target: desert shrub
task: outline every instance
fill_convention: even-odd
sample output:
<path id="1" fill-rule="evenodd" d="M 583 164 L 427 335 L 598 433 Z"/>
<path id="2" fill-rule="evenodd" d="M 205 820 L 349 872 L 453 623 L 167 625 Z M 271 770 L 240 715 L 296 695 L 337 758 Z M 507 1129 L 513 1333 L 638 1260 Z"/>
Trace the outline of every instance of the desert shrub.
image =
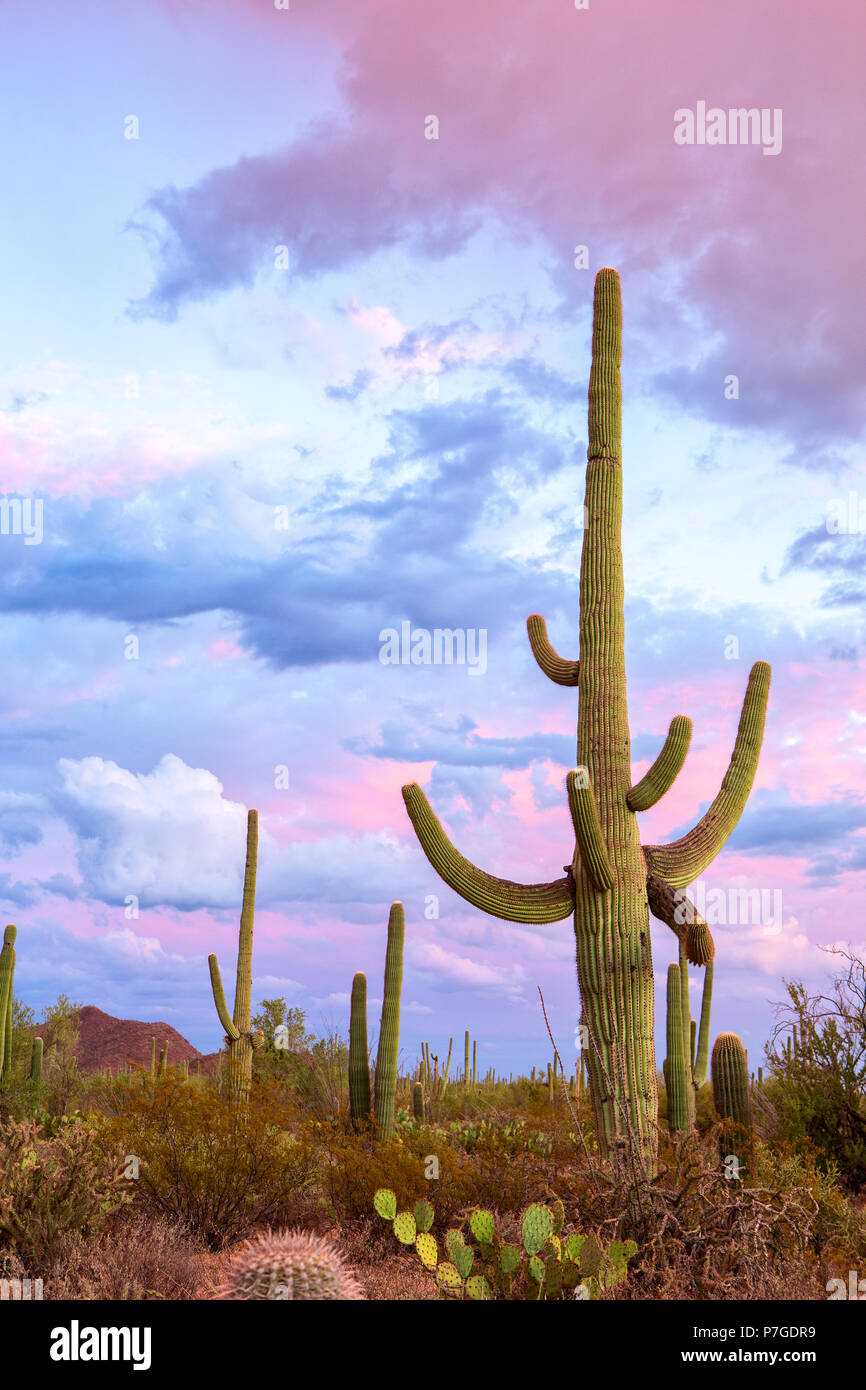
<path id="1" fill-rule="evenodd" d="M 810 1235 L 812 1246 L 818 1255 L 846 1257 L 862 1260 L 866 1257 L 866 1217 L 854 1208 L 838 1184 L 838 1171 L 832 1161 L 819 1166 L 816 1153 L 809 1154 L 788 1145 L 769 1145 L 758 1140 L 753 1147 L 751 1181 L 755 1185 L 783 1192 L 806 1188 L 816 1202 L 817 1209 Z"/>
<path id="2" fill-rule="evenodd" d="M 628 1161 L 617 1166 L 594 1157 L 582 1164 L 562 1195 L 569 1218 L 622 1239 L 634 1239 L 639 1247 L 626 1285 L 612 1293 L 619 1298 L 720 1299 L 818 1297 L 820 1273 L 812 1238 L 819 1204 L 807 1186 L 793 1185 L 785 1189 L 759 1184 L 750 1173 L 748 1181 L 729 1181 L 718 1155 L 719 1125 L 705 1135 L 660 1136 L 660 1163 L 653 1178 L 643 1177 Z"/>
<path id="3" fill-rule="evenodd" d="M 214 1250 L 251 1232 L 256 1226 L 292 1217 L 292 1200 L 309 1187 L 315 1177 L 317 1158 L 309 1143 L 287 1131 L 287 1113 L 271 1083 L 254 1083 L 247 1106 L 239 1107 L 215 1088 L 193 1085 L 178 1075 L 171 1075 L 152 1083 L 128 1082 L 123 1109 L 101 1123 L 100 1134 L 107 1145 L 123 1144 L 125 1153 L 140 1159 L 135 1195 L 144 1208 L 179 1223 Z"/>
<path id="4" fill-rule="evenodd" d="M 88 1239 L 79 1232 L 70 1235 L 57 1249 L 48 1271 L 44 1297 L 56 1300 L 188 1300 L 212 1296 L 209 1257 L 201 1243 L 194 1240 L 183 1227 L 165 1218 L 127 1208 L 111 1219 L 99 1237 Z"/>
<path id="5" fill-rule="evenodd" d="M 31 1275 L 41 1273 L 69 1234 L 75 1232 L 88 1236 L 99 1232 L 109 1215 L 128 1199 L 128 1183 L 123 1179 L 116 1154 L 109 1148 L 97 1145 L 89 1128 L 80 1122 L 60 1126 L 54 1134 L 48 1137 L 41 1126 L 29 1121 L 0 1123 L 0 1238 L 16 1251 Z"/>
<path id="6" fill-rule="evenodd" d="M 855 1191 L 866 1188 L 866 964 L 845 951 L 833 950 L 846 962 L 844 970 L 834 979 L 830 994 L 809 996 L 803 983 L 785 981 L 788 992 L 787 1020 L 780 1025 L 773 1043 L 766 1050 L 771 1073 L 761 1090 L 758 1106 L 764 1137 L 800 1148 L 805 1153 L 816 1152 L 820 1166 L 833 1165 L 844 1183 Z"/>
<path id="7" fill-rule="evenodd" d="M 551 1160 L 525 1151 L 514 1153 L 489 1136 L 482 1137 L 471 1154 L 456 1151 L 446 1132 L 434 1126 L 417 1126 L 411 1134 L 398 1135 L 390 1142 L 373 1142 L 369 1136 L 352 1134 L 337 1124 L 316 1124 L 309 1130 L 311 1138 L 325 1159 L 320 1181 L 331 1214 L 341 1222 L 368 1219 L 373 1193 L 384 1186 L 394 1190 L 402 1209 L 435 1191 L 437 1220 L 447 1221 L 470 1206 L 490 1205 L 502 1212 L 515 1211 L 548 1194 L 557 1169 Z M 431 1159 L 439 1176 L 427 1176 L 434 1170 Z"/>

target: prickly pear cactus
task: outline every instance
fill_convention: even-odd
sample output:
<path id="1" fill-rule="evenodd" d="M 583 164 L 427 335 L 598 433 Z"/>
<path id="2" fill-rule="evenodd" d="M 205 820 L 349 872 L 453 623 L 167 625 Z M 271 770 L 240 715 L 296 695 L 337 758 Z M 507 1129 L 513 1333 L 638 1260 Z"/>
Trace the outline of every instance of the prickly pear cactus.
<path id="1" fill-rule="evenodd" d="M 475 1300 L 508 1299 L 547 1300 L 568 1298 L 589 1299 L 626 1278 L 628 1260 L 638 1251 L 634 1242 L 612 1241 L 606 1248 L 594 1234 L 573 1233 L 563 1240 L 564 1208 L 559 1200 L 552 1205 L 532 1204 L 522 1213 L 520 1245 L 504 1242 L 496 1232 L 494 1213 L 476 1208 L 468 1217 L 468 1231 L 455 1227 L 444 1233 L 442 1253 L 431 1231 L 435 1211 L 427 1200 L 417 1203 L 413 1212 L 398 1212 L 396 1195 L 391 1189 L 380 1189 L 374 1194 L 373 1205 L 378 1215 L 391 1223 L 395 1236 L 406 1247 L 413 1246 L 424 1267 L 434 1274 L 441 1297 Z"/>

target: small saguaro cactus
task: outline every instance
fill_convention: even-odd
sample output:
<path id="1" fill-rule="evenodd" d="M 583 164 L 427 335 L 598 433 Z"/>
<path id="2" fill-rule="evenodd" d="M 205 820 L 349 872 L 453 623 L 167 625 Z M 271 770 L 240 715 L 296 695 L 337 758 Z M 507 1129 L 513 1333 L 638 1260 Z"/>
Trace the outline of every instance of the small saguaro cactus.
<path id="1" fill-rule="evenodd" d="M 528 887 L 481 871 L 460 854 L 448 838 L 418 784 L 403 787 L 406 808 L 424 852 L 440 877 L 468 902 L 490 914 L 513 922 L 545 924 L 573 917 L 579 988 L 588 1031 L 587 1067 L 599 1147 L 603 1153 L 620 1153 L 635 1136 L 645 1168 L 654 1169 L 657 1155 L 657 1091 L 654 1046 L 654 982 L 649 929 L 650 909 L 684 941 L 689 961 L 701 965 L 700 932 L 683 926 L 683 891 L 714 861 L 741 817 L 757 770 L 770 682 L 770 666 L 760 660 L 751 669 L 731 760 L 717 796 L 695 826 L 674 844 L 641 846 L 637 815 L 653 807 L 671 787 L 684 762 L 691 737 L 691 719 L 674 716 L 661 752 L 642 779 L 632 781 L 625 659 L 623 558 L 621 544 L 623 489 L 620 368 L 622 328 L 620 281 L 615 269 L 601 268 L 595 281 L 588 403 L 588 444 L 580 582 L 579 660 L 563 659 L 549 643 L 544 617 L 534 613 L 526 620 L 529 643 L 539 667 L 554 684 L 577 689 L 577 767 L 565 778 L 575 849 L 562 877 Z"/>
<path id="2" fill-rule="evenodd" d="M 351 997 L 348 1077 L 350 1108 L 353 1127 L 358 1131 L 370 1123 L 371 1116 L 371 1096 L 368 1043 L 367 1036 L 367 987 L 366 976 L 359 971 L 353 978 Z"/>
<path id="3" fill-rule="evenodd" d="M 227 1078 L 230 1091 L 240 1101 L 248 1095 L 252 1077 L 252 1059 L 256 1044 L 251 1029 L 252 960 L 257 861 L 258 829 L 257 810 L 249 810 L 247 821 L 246 855 L 242 906 L 240 920 L 234 1012 L 229 1016 L 216 953 L 208 957 L 213 997 L 219 1019 L 225 1031 L 225 1041 L 228 1054 Z"/>
<path id="4" fill-rule="evenodd" d="M 701 1012 L 700 1027 L 690 1018 L 688 961 L 684 944 L 681 939 L 678 965 L 670 965 L 668 975 L 667 1014 L 667 1054 L 663 1068 L 668 1099 L 668 1121 L 671 1132 L 694 1129 L 696 1120 L 696 1093 L 706 1081 L 709 1057 L 709 1039 L 713 976 L 713 956 L 706 960 Z M 709 934 L 707 950 L 715 951 Z M 678 982 L 673 982 L 673 971 L 679 975 Z M 673 1016 L 673 1009 L 678 1013 L 678 1019 Z M 676 1059 L 671 1049 L 676 1049 Z"/>
<path id="5" fill-rule="evenodd" d="M 424 1089 L 421 1081 L 415 1081 L 413 1088 L 413 1116 L 416 1121 L 421 1122 L 425 1121 L 425 1108 Z"/>
<path id="6" fill-rule="evenodd" d="M 17 926 L 10 924 L 5 927 L 2 950 L 0 950 L 0 1084 L 8 1082 L 11 1066 L 12 1036 L 12 1011 L 14 972 L 16 957 L 14 945 L 17 934 Z"/>
<path id="7" fill-rule="evenodd" d="M 286 1230 L 276 1232 L 268 1231 L 246 1242 L 229 1256 L 217 1296 L 221 1300 L 294 1301 L 365 1300 L 365 1294 L 333 1244 L 310 1233 Z"/>
<path id="8" fill-rule="evenodd" d="M 36 1036 L 33 1041 L 30 1065 L 30 1080 L 38 1085 L 42 1079 L 42 1069 L 44 1045 L 42 1036 Z"/>

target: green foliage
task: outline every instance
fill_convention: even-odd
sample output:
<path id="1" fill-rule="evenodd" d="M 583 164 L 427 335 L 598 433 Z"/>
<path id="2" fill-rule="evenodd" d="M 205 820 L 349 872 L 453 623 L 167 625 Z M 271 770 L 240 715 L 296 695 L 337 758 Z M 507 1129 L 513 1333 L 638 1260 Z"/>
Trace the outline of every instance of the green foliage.
<path id="1" fill-rule="evenodd" d="M 416 1219 L 410 1212 L 398 1211 L 397 1195 L 390 1189 L 379 1189 L 373 1196 L 374 1212 L 391 1223 L 395 1236 L 405 1246 L 413 1245 L 422 1264 L 435 1275 L 441 1296 L 477 1300 L 595 1298 L 604 1290 L 626 1279 L 628 1260 L 638 1252 L 635 1242 L 612 1240 L 605 1246 L 595 1234 L 572 1232 L 564 1242 L 559 1235 L 564 1217 L 561 1202 L 552 1208 L 535 1202 L 525 1209 L 521 1221 L 521 1246 L 503 1241 L 496 1232 L 493 1212 L 475 1208 L 468 1217 L 468 1228 L 451 1228 L 444 1235 L 441 1256 L 435 1237 L 418 1231 Z"/>
<path id="2" fill-rule="evenodd" d="M 307 1032 L 306 1015 L 304 1010 L 295 1006 L 289 1006 L 285 998 L 263 999 L 259 1006 L 259 1012 L 252 1017 L 252 1029 L 263 1032 L 264 1038 L 264 1050 L 262 1055 L 272 1055 L 277 1063 L 285 1062 L 287 1053 L 307 1051 L 316 1040 L 315 1035 Z M 279 1047 L 277 1043 L 277 1032 L 279 1028 Z"/>
<path id="3" fill-rule="evenodd" d="M 863 961 L 840 951 L 847 963 L 827 996 L 809 996 L 803 983 L 786 981 L 790 1017 L 798 1033 L 798 1046 L 784 1047 L 780 1038 L 766 1050 L 770 1070 L 756 1104 L 766 1136 L 816 1154 L 825 1170 L 834 1165 L 844 1183 L 855 1192 L 866 1188 L 866 972 Z"/>
<path id="4" fill-rule="evenodd" d="M 137 1198 L 144 1208 L 178 1222 L 215 1249 L 248 1234 L 256 1227 L 285 1217 L 293 1199 L 312 1185 L 319 1163 L 309 1144 L 286 1131 L 285 1105 L 273 1083 L 253 1082 L 246 1105 L 239 1109 L 231 1093 L 222 1094 L 214 1086 L 199 1087 L 171 1072 L 164 1078 L 144 1087 L 136 1081 L 119 1085 L 122 1100 L 117 1114 L 103 1121 L 100 1134 L 105 1144 L 122 1145 L 124 1153 L 139 1158 L 140 1170 L 135 1187 Z"/>
<path id="5" fill-rule="evenodd" d="M 32 1121 L 0 1123 L 0 1238 L 12 1246 L 32 1276 L 44 1270 L 72 1232 L 94 1235 L 102 1229 L 108 1216 L 131 1197 L 130 1186 L 120 1171 L 120 1156 L 116 1150 L 97 1145 L 89 1128 L 80 1122 L 58 1122 L 54 1134 Z"/>

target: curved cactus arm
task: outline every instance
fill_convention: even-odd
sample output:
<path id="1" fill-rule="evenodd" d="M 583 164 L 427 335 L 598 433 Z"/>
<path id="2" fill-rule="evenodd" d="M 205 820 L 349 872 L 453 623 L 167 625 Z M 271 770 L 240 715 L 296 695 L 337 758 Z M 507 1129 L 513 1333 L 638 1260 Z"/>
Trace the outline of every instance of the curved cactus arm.
<path id="1" fill-rule="evenodd" d="M 210 954 L 208 958 L 213 997 L 219 1019 L 228 1038 L 233 1041 L 237 1041 L 240 1037 L 240 1033 L 229 1013 L 227 1006 L 216 954 Z"/>
<path id="2" fill-rule="evenodd" d="M 510 921 L 539 924 L 561 920 L 571 915 L 574 909 L 574 892 L 571 878 L 567 876 L 549 883 L 524 885 L 492 876 L 477 868 L 458 852 L 445 834 L 422 789 L 416 784 L 409 784 L 402 789 L 407 810 L 422 848 L 440 877 L 464 899 L 490 914 Z"/>
<path id="3" fill-rule="evenodd" d="M 706 813 L 687 835 L 671 844 L 645 847 L 645 856 L 649 869 L 674 887 L 684 887 L 698 878 L 715 858 L 738 823 L 753 784 L 762 742 L 771 671 L 768 663 L 759 660 L 752 667 L 744 700 L 733 753 L 719 792 Z"/>
<path id="4" fill-rule="evenodd" d="M 587 769 L 582 766 L 567 775 L 568 796 L 580 857 L 596 889 L 602 892 L 609 891 L 613 884 L 613 875 L 603 835 L 594 794 Z"/>
<path id="5" fill-rule="evenodd" d="M 684 947 L 688 963 L 698 966 L 705 966 L 714 958 L 715 946 L 707 923 L 682 889 L 676 889 L 656 874 L 649 873 L 646 880 L 648 904 L 653 915 L 670 927 Z"/>
<path id="6" fill-rule="evenodd" d="M 665 742 L 658 756 L 642 779 L 630 790 L 626 798 L 628 807 L 634 812 L 644 811 L 655 805 L 669 790 L 682 767 L 689 749 L 692 731 L 692 721 L 686 716 L 676 715 L 671 722 Z"/>
<path id="7" fill-rule="evenodd" d="M 532 614 L 526 619 L 527 631 L 532 652 L 539 667 L 553 682 L 563 686 L 576 687 L 579 683 L 579 663 L 561 658 L 549 641 L 544 617 L 539 614 Z"/>

